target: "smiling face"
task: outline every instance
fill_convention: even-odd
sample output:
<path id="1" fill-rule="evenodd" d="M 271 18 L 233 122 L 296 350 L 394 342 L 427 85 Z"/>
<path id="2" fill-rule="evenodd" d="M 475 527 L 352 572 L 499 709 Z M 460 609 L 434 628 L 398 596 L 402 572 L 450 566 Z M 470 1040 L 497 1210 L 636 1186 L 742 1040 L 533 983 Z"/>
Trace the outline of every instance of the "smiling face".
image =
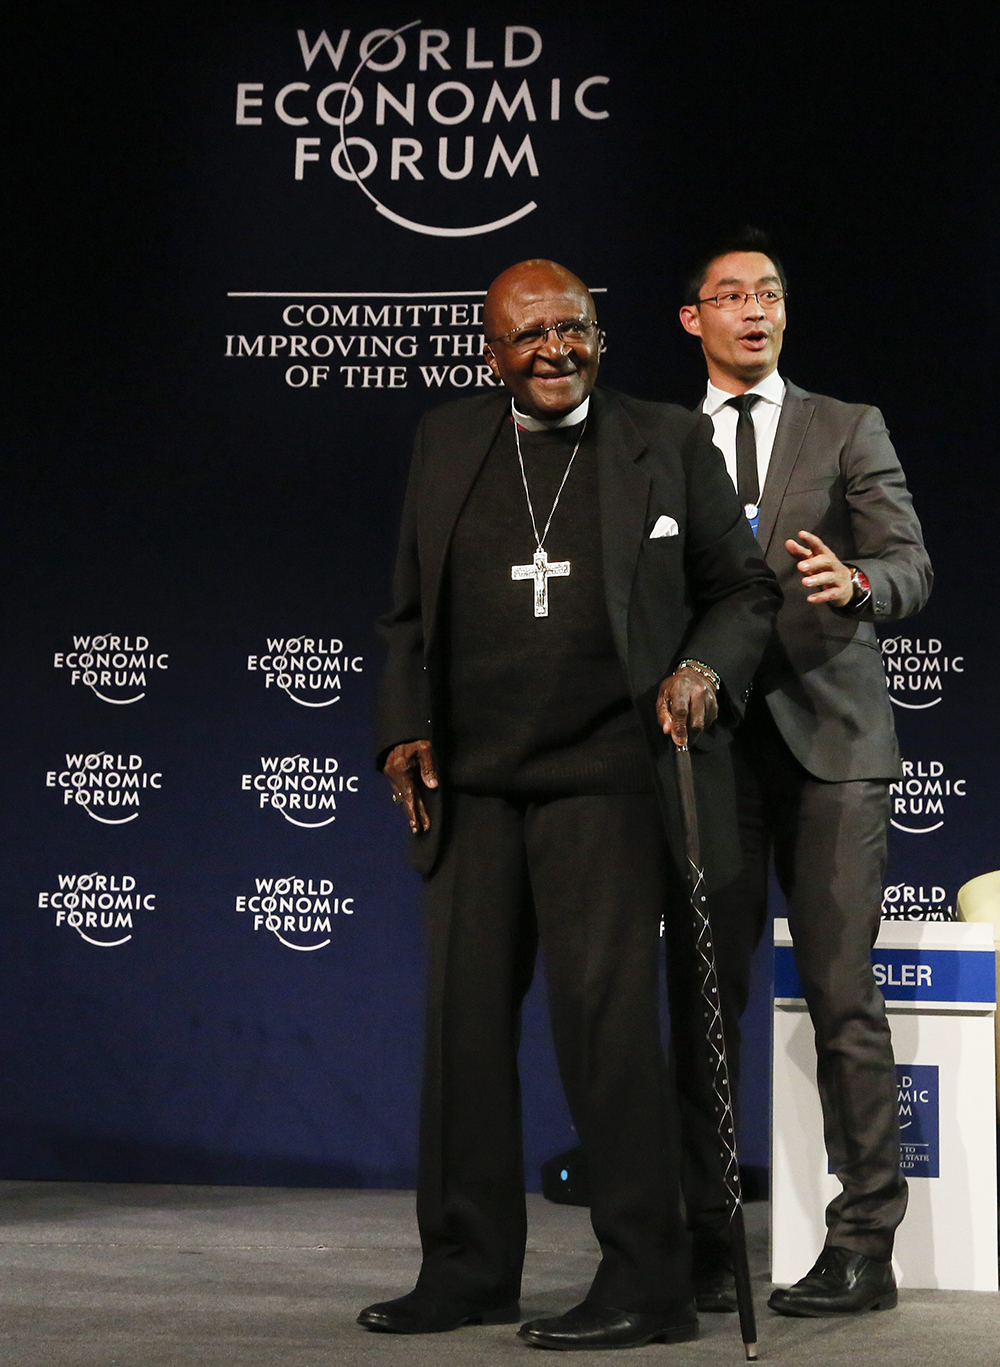
<path id="1" fill-rule="evenodd" d="M 711 302 L 683 306 L 680 311 L 681 322 L 686 331 L 700 338 L 710 379 L 717 387 L 734 394 L 742 394 L 776 369 L 781 349 L 786 318 L 784 301 L 765 309 L 751 296 L 741 308 L 730 311 L 720 310 Z M 727 291 L 749 292 L 782 287 L 778 273 L 770 258 L 759 252 L 733 252 L 714 259 L 709 266 L 698 297 L 703 301 Z"/>
<path id="2" fill-rule="evenodd" d="M 600 336 L 595 327 L 585 339 L 561 340 L 553 330 L 537 350 L 522 353 L 503 339 L 505 335 L 524 328 L 546 326 L 571 320 L 595 318 L 594 301 L 580 279 L 551 261 L 529 261 L 513 266 L 495 280 L 488 291 L 484 311 L 485 333 L 494 340 L 487 344 L 484 354 L 494 374 L 505 383 L 518 410 L 539 418 L 557 418 L 577 407 L 594 387 L 599 366 Z"/>

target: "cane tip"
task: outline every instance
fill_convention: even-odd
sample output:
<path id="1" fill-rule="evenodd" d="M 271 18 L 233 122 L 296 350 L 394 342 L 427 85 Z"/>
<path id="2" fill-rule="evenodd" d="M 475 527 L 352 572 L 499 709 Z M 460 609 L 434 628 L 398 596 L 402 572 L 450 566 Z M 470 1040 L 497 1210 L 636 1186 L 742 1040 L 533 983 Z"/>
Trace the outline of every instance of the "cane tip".
<path id="1" fill-rule="evenodd" d="M 746 1359 L 749 1361 L 756 1361 L 758 1357 L 757 1346 L 756 1342 L 745 1342 L 744 1345 Z"/>

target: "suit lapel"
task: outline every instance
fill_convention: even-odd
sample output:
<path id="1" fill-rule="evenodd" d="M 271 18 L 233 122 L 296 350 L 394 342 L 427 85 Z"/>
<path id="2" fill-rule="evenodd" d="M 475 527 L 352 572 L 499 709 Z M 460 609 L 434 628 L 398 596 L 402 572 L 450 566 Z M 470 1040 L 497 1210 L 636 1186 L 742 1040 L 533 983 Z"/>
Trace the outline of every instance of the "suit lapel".
<path id="1" fill-rule="evenodd" d="M 629 600 L 645 528 L 651 478 L 638 462 L 647 445 L 615 395 L 595 390 L 591 409 L 596 430 L 603 563 L 606 601 L 617 650 L 623 662 L 628 659 L 627 629 Z"/>
<path id="2" fill-rule="evenodd" d="M 482 404 L 471 404 L 438 437 L 421 494 L 420 530 L 421 571 L 425 586 L 422 594 L 426 609 L 425 639 L 429 645 L 433 637 L 437 620 L 444 567 L 454 529 L 461 511 L 501 426 L 510 411 L 510 397 L 505 389 L 483 397 Z"/>
<path id="3" fill-rule="evenodd" d="M 773 535 L 778 514 L 788 482 L 797 459 L 807 430 L 813 416 L 813 404 L 807 392 L 787 381 L 786 390 L 761 499 L 761 509 L 757 538 L 766 556 Z"/>

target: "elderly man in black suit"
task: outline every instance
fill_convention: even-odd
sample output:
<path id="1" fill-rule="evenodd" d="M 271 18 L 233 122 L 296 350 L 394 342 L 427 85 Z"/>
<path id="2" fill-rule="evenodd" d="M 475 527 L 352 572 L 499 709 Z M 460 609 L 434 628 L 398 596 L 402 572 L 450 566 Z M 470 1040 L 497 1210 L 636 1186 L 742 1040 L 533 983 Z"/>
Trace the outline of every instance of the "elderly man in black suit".
<path id="1" fill-rule="evenodd" d="M 420 1334 L 516 1316 L 526 1232 L 516 1051 L 520 1005 L 542 943 L 556 1053 L 574 1121 L 588 1154 L 601 1263 L 585 1301 L 566 1314 L 521 1326 L 520 1337 L 533 1346 L 570 1349 L 633 1346 L 695 1337 L 688 1240 L 681 1211 L 675 1102 L 661 1049 L 656 986 L 660 919 L 685 914 L 672 855 L 683 857 L 675 792 L 674 747 L 692 737 L 709 881 L 720 887 L 739 865 L 725 727 L 736 723 L 778 603 L 777 589 L 746 524 L 703 417 L 595 389 L 602 340 L 592 297 L 579 279 L 551 261 L 527 261 L 505 271 L 488 290 L 484 316 L 489 364 L 503 388 L 430 411 L 418 431 L 403 516 L 392 608 L 380 625 L 389 648 L 379 715 L 380 762 L 410 823 L 416 864 L 426 876 L 430 969 L 417 1209 L 424 1259 L 414 1292 L 363 1310 L 358 1321 L 372 1331 Z"/>
<path id="2" fill-rule="evenodd" d="M 869 957 L 879 927 L 891 780 L 900 777 L 900 762 L 875 627 L 920 611 L 929 595 L 932 574 L 905 479 L 878 409 L 805 392 L 776 371 L 786 322 L 785 274 L 760 231 L 750 229 L 706 252 L 691 272 L 680 322 L 702 345 L 710 380 L 703 405 L 752 529 L 785 597 L 733 746 L 744 862 L 740 877 L 710 899 L 731 1064 L 738 1058 L 738 1019 L 747 1002 L 751 955 L 766 921 L 768 867 L 771 853 L 783 892 L 800 976 L 816 1033 L 818 1079 L 829 1159 L 844 1188 L 827 1209 L 828 1240 L 813 1269 L 795 1287 L 775 1290 L 769 1303 L 780 1314 L 809 1316 L 887 1308 L 897 1304 L 890 1252 L 908 1195 L 899 1165 L 896 1077 L 889 1028 Z M 701 1309 L 736 1309 L 727 1284 L 723 1190 L 705 1141 L 714 1126 L 709 1088 L 681 1047 L 678 1066 L 686 1149 L 685 1189 L 694 1237 L 696 1291 Z M 671 966 L 671 1001 L 684 1001 L 683 943 Z"/>

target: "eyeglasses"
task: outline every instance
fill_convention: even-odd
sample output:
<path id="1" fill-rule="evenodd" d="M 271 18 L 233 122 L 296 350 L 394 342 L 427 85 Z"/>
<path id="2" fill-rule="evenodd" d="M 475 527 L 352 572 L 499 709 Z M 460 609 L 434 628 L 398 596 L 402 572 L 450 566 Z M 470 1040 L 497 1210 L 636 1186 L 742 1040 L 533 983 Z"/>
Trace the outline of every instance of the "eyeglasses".
<path id="1" fill-rule="evenodd" d="M 589 341 L 597 325 L 596 320 L 578 319 L 570 319 L 548 326 L 537 326 L 521 328 L 486 340 L 490 345 L 500 341 L 516 352 L 527 353 L 538 349 L 545 344 L 549 333 L 554 331 L 559 339 L 571 344 Z"/>
<path id="2" fill-rule="evenodd" d="M 787 293 L 782 289 L 767 288 L 754 292 L 729 291 L 705 298 L 696 300 L 698 304 L 712 303 L 721 311 L 734 311 L 742 309 L 751 297 L 764 309 L 775 308 L 785 299 Z"/>

